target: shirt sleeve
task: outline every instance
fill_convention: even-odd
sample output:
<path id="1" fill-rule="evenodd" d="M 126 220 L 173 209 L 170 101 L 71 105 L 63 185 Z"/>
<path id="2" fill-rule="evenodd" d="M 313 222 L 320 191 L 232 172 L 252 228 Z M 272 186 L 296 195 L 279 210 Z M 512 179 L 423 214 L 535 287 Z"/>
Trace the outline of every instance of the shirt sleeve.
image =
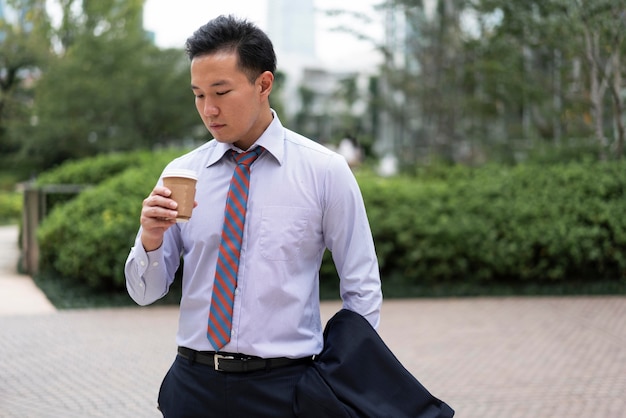
<path id="1" fill-rule="evenodd" d="M 343 303 L 343 307 L 358 313 L 365 317 L 374 328 L 378 327 L 380 319 L 380 310 L 382 302 L 382 294 L 378 261 L 362 195 L 360 189 L 352 172 L 344 159 L 338 157 L 332 159 L 329 167 L 329 171 L 325 181 L 326 189 L 326 206 L 324 216 L 324 238 L 326 246 L 331 252 L 340 280 L 340 292 Z"/>
<path id="2" fill-rule="evenodd" d="M 166 252 L 164 248 L 178 248 L 175 244 L 171 230 L 177 226 L 173 226 L 166 233 L 164 237 L 164 242 L 159 249 L 150 252 L 146 252 L 140 240 L 141 232 L 141 228 L 137 236 L 134 245 L 131 249 L 125 264 L 125 274 L 127 291 L 132 299 L 138 304 L 144 306 L 155 302 L 167 294 L 170 286 L 173 282 L 176 271 L 180 263 L 180 253 L 177 257 L 173 251 Z"/>

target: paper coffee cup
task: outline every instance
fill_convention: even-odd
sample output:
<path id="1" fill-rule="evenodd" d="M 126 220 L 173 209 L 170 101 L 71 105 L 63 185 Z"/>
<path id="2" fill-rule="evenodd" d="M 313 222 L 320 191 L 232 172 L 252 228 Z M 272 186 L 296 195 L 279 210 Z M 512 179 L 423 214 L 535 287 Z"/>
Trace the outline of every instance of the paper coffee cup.
<path id="1" fill-rule="evenodd" d="M 197 179 L 198 177 L 196 172 L 192 170 L 182 169 L 168 169 L 163 175 L 163 185 L 171 190 L 171 198 L 176 201 L 178 205 L 177 210 L 178 214 L 176 222 L 186 222 L 190 219 L 194 205 Z"/>

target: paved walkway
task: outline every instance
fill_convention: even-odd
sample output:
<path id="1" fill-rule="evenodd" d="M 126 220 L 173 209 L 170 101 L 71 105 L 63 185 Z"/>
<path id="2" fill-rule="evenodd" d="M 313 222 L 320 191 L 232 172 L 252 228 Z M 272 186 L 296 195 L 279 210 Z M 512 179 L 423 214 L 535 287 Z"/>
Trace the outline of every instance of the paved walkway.
<path id="1" fill-rule="evenodd" d="M 448 402 L 461 418 L 626 418 L 626 297 L 581 297 L 576 298 L 504 298 L 389 300 L 384 303 L 380 333 L 397 357 L 432 393 Z M 156 396 L 161 380 L 175 355 L 176 308 L 162 307 L 61 311 L 54 311 L 28 279 L 14 274 L 10 263 L 0 266 L 0 302 L 12 301 L 11 308 L 3 307 L 0 319 L 0 418 L 102 417 L 157 418 Z M 336 301 L 322 304 L 324 317 L 329 318 L 339 307 Z M 6 263 L 6 242 L 0 241 L 0 263 Z M 7 229 L 0 228 L 0 239 L 6 239 Z M 11 280 L 22 280 L 29 283 L 15 286 Z"/>
<path id="2" fill-rule="evenodd" d="M 20 251 L 18 243 L 18 227 L 14 226 L 0 226 L 0 315 L 15 315 L 48 313 L 56 311 L 53 305 L 49 302 L 44 294 L 33 282 L 33 280 L 28 276 L 17 274 L 17 267 Z"/>

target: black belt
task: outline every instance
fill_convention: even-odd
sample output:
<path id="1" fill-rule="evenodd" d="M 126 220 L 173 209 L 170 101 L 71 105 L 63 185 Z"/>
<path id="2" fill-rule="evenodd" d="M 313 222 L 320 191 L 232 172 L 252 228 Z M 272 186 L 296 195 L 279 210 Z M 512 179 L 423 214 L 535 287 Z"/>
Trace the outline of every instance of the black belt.
<path id="1" fill-rule="evenodd" d="M 178 354 L 184 358 L 197 363 L 211 366 L 217 371 L 236 373 L 241 373 L 262 370 L 270 370 L 275 368 L 284 367 L 309 362 L 313 359 L 309 357 L 294 359 L 283 357 L 266 359 L 258 357 L 227 353 L 220 353 L 194 350 L 184 347 L 178 347 Z"/>

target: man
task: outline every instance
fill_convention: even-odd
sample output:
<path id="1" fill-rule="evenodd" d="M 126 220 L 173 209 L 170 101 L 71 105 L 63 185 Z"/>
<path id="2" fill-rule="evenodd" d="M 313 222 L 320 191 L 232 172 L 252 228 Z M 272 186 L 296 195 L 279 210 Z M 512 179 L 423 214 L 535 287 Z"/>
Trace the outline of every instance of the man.
<path id="1" fill-rule="evenodd" d="M 323 344 L 318 291 L 319 268 L 326 247 L 332 254 L 340 279 L 340 291 L 344 307 L 363 315 L 375 328 L 378 324 L 382 296 L 375 249 L 360 190 L 344 158 L 316 143 L 284 128 L 269 103 L 277 63 L 271 42 L 261 30 L 245 20 L 220 16 L 198 29 L 185 43 L 191 62 L 191 85 L 198 113 L 214 139 L 170 163 L 167 167 L 191 169 L 198 173 L 196 205 L 189 223 L 176 223 L 176 205 L 161 180 L 144 201 L 140 219 L 141 226 L 124 268 L 129 295 L 140 305 L 147 305 L 166 295 L 182 257 L 184 261 L 179 327 L 177 335 L 178 355 L 162 383 L 158 404 L 165 417 L 291 417 L 295 384 L 304 373 L 312 356 L 320 352 Z M 239 180 L 238 194 L 248 196 L 244 206 L 238 245 L 228 244 L 234 236 L 230 211 L 230 184 L 236 170 L 236 159 L 250 160 L 248 185 Z M 223 290 L 235 297 L 230 303 Z"/>

